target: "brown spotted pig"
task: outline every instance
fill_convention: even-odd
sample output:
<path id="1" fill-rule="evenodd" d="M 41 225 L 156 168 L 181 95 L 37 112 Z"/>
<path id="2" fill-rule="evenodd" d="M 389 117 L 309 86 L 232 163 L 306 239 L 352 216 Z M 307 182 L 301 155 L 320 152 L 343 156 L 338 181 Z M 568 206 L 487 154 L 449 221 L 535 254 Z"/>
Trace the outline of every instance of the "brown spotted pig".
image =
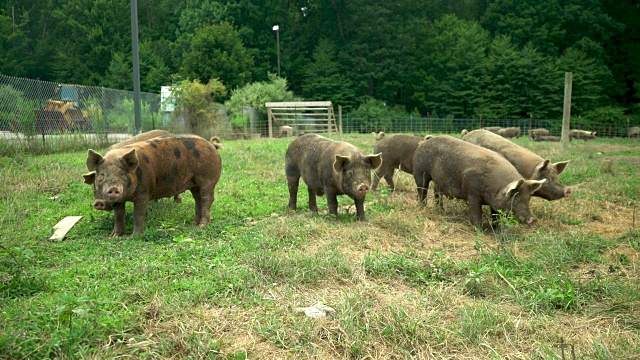
<path id="1" fill-rule="evenodd" d="M 413 162 L 413 155 L 418 145 L 424 138 L 420 136 L 416 136 L 401 134 L 394 135 L 381 137 L 374 147 L 374 153 L 380 153 L 382 157 L 382 163 L 375 173 L 373 178 L 372 187 L 372 191 L 375 191 L 381 178 L 384 177 L 392 192 L 395 188 L 393 178 L 395 168 L 407 173 L 412 174 Z"/>
<path id="2" fill-rule="evenodd" d="M 357 219 L 361 221 L 365 221 L 364 200 L 369 190 L 371 179 L 371 171 L 379 167 L 382 162 L 381 154 L 364 155 L 360 149 L 349 143 L 336 141 L 314 134 L 306 134 L 299 137 L 290 144 L 286 152 L 286 159 L 285 170 L 290 197 L 289 202 L 289 209 L 296 210 L 299 181 L 301 177 L 307 186 L 309 197 L 309 209 L 314 212 L 318 211 L 316 197 L 326 194 L 327 198 L 329 213 L 338 217 L 338 206 L 337 195 L 347 195 L 353 199 L 356 205 Z"/>
<path id="3" fill-rule="evenodd" d="M 214 199 L 214 191 L 221 173 L 221 159 L 215 146 L 203 138 L 193 135 L 174 135 L 157 137 L 149 140 L 137 142 L 107 151 L 103 156 L 90 149 L 86 162 L 88 170 L 95 171 L 95 186 L 103 192 L 103 198 L 111 204 L 115 213 L 115 224 L 111 237 L 121 236 L 125 229 L 125 204 L 128 200 L 134 203 L 134 227 L 133 234 L 143 233 L 148 201 L 177 195 L 189 189 L 195 200 L 195 217 L 194 222 L 202 227 L 210 222 L 210 209 Z"/>
<path id="4" fill-rule="evenodd" d="M 497 214 L 499 210 L 505 213 L 512 213 L 516 220 L 529 225 L 534 223 L 536 219 L 532 216 L 529 206 L 530 196 L 547 180 L 525 180 L 507 160 L 495 152 L 450 136 L 433 136 L 420 143 L 415 153 L 413 163 L 413 175 L 418 191 L 418 199 L 420 203 L 426 204 L 426 197 L 430 181 L 434 180 L 434 188 L 438 194 L 464 200 L 468 202 L 470 221 L 475 227 L 482 227 L 482 205 L 489 205 L 493 214 Z M 440 195 L 439 201 L 443 200 Z"/>
<path id="5" fill-rule="evenodd" d="M 518 171 L 525 179 L 532 180 L 541 180 L 545 179 L 548 181 L 533 195 L 548 200 L 555 200 L 570 196 L 571 190 L 562 186 L 559 182 L 558 177 L 565 169 L 569 161 L 558 162 L 553 164 L 529 150 L 514 143 L 500 136 L 484 130 L 475 130 L 462 137 L 462 140 L 491 150 L 505 157 Z"/>
<path id="6" fill-rule="evenodd" d="M 576 130 L 574 129 L 569 131 L 569 139 L 571 143 L 573 138 L 579 139 L 583 139 L 585 142 L 590 139 L 596 139 L 596 133 L 595 131 L 591 132 L 592 131 Z"/>
<path id="7" fill-rule="evenodd" d="M 95 185 L 95 172 L 93 171 L 83 175 L 84 183 L 92 185 L 94 193 L 94 208 L 97 210 L 103 210 L 108 211 L 112 210 L 111 204 L 103 199 L 102 195 L 102 191 L 97 189 Z M 159 136 L 172 135 L 171 132 L 164 130 L 152 130 L 137 135 L 123 141 L 114 144 L 109 147 L 107 151 L 134 143 L 139 141 L 151 139 Z M 179 194 L 174 196 L 174 202 L 179 205 L 182 202 L 181 195 Z"/>

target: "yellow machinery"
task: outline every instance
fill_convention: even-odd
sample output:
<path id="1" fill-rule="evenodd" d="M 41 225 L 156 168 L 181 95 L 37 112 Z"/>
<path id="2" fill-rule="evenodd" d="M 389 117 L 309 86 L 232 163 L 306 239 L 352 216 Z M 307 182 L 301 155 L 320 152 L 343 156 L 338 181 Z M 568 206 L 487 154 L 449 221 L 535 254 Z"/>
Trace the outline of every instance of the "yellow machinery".
<path id="1" fill-rule="evenodd" d="M 87 131 L 93 129 L 90 119 L 89 109 L 92 114 L 96 112 L 95 106 L 88 109 L 81 109 L 79 105 L 79 100 L 78 87 L 73 85 L 60 85 L 59 88 L 61 100 L 54 100 L 50 99 L 46 101 L 44 108 L 36 111 L 36 132 L 44 134 L 49 133 Z M 101 115 L 101 109 L 97 108 L 97 112 Z"/>

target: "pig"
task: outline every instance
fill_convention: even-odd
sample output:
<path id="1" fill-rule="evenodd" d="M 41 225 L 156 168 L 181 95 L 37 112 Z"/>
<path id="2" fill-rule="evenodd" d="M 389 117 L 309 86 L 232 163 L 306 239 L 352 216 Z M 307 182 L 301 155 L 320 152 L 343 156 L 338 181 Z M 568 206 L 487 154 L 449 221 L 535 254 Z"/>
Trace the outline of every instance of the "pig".
<path id="1" fill-rule="evenodd" d="M 560 138 L 556 136 L 538 136 L 532 139 L 535 141 L 542 142 L 559 142 L 560 140 Z"/>
<path id="2" fill-rule="evenodd" d="M 212 136 L 209 141 L 213 144 L 216 149 L 220 149 L 223 148 L 223 145 L 221 141 L 220 137 L 216 136 Z"/>
<path id="3" fill-rule="evenodd" d="M 509 128 L 505 128 L 498 131 L 497 134 L 505 138 L 510 138 L 515 137 L 519 139 L 521 135 L 521 129 L 518 127 L 507 127 Z"/>
<path id="4" fill-rule="evenodd" d="M 533 224 L 536 220 L 531 213 L 529 206 L 530 196 L 544 184 L 547 180 L 525 180 L 507 160 L 495 152 L 450 136 L 444 135 L 432 137 L 421 142 L 415 153 L 413 161 L 413 175 L 418 191 L 418 201 L 425 205 L 429 183 L 432 179 L 437 193 L 443 195 L 467 201 L 468 205 L 471 225 L 480 228 L 482 224 L 482 205 L 489 205 L 493 216 L 500 210 L 506 213 L 511 213 L 519 223 Z M 442 200 L 440 196 L 440 206 Z"/>
<path id="5" fill-rule="evenodd" d="M 279 129 L 279 136 L 282 137 L 292 137 L 293 135 L 294 130 L 293 129 L 291 126 L 280 126 Z"/>
<path id="6" fill-rule="evenodd" d="M 549 130 L 542 128 L 538 128 L 536 129 L 532 129 L 528 130 L 528 135 L 533 139 L 534 139 L 540 136 L 549 136 Z"/>
<path id="7" fill-rule="evenodd" d="M 188 189 L 190 190 L 195 200 L 195 223 L 203 227 L 211 221 L 210 209 L 214 200 L 214 191 L 221 174 L 221 159 L 215 146 L 205 139 L 194 135 L 166 135 L 112 149 L 102 155 L 89 148 L 86 164 L 89 171 L 95 172 L 95 187 L 102 192 L 102 196 L 114 209 L 115 225 L 110 237 L 118 237 L 124 234 L 125 226 L 125 203 L 129 201 L 134 203 L 134 235 L 142 233 L 144 229 L 144 222 L 149 201 L 160 198 L 174 196 Z"/>
<path id="8" fill-rule="evenodd" d="M 633 137 L 637 138 L 640 137 L 640 127 L 635 126 L 628 129 L 628 137 Z"/>
<path id="9" fill-rule="evenodd" d="M 108 151 L 112 149 L 121 147 L 144 140 L 151 139 L 160 136 L 173 135 L 171 132 L 164 130 L 155 129 L 157 130 L 153 130 L 141 133 L 128 139 L 114 144 L 110 146 L 107 150 Z"/>
<path id="10" fill-rule="evenodd" d="M 596 133 L 594 130 L 593 132 L 581 130 L 573 130 L 573 129 L 569 131 L 569 138 L 570 142 L 571 142 L 573 138 L 579 139 L 583 139 L 585 142 L 590 139 L 596 139 Z"/>
<path id="11" fill-rule="evenodd" d="M 102 192 L 97 189 L 95 185 L 95 172 L 91 172 L 83 175 L 84 183 L 87 184 L 92 185 L 94 193 L 94 208 L 97 210 L 103 210 L 108 211 L 112 210 L 111 204 L 102 198 Z M 109 147 L 107 151 L 134 143 L 139 141 L 151 139 L 159 136 L 172 135 L 171 132 L 164 130 L 152 130 L 137 135 L 123 141 L 114 144 Z M 181 204 L 182 200 L 181 195 L 179 194 L 174 196 L 174 202 L 177 204 Z"/>
<path id="12" fill-rule="evenodd" d="M 503 127 L 497 126 L 493 126 L 491 127 L 485 127 L 482 129 L 487 130 L 496 133 L 501 130 L 503 129 Z"/>
<path id="13" fill-rule="evenodd" d="M 337 195 L 347 195 L 355 201 L 357 220 L 365 222 L 364 201 L 365 197 L 369 190 L 371 179 L 371 171 L 377 169 L 382 163 L 381 154 L 369 155 L 364 155 L 360 149 L 349 143 L 336 141 L 314 134 L 307 134 L 298 137 L 289 146 L 286 152 L 285 165 L 285 170 L 290 197 L 288 206 L 290 210 L 296 210 L 297 196 L 300 176 L 308 187 L 309 201 L 309 209 L 313 212 L 318 212 L 316 196 L 321 196 L 326 193 L 329 213 L 338 217 L 338 206 Z"/>
<path id="14" fill-rule="evenodd" d="M 553 164 L 529 150 L 514 143 L 500 136 L 484 130 L 475 130 L 462 137 L 462 140 L 491 150 L 501 155 L 509 161 L 526 180 L 548 180 L 533 195 L 548 200 L 555 200 L 570 196 L 571 192 L 569 188 L 565 188 L 558 182 L 558 177 L 565 169 L 569 161 L 558 162 Z"/>
<path id="15" fill-rule="evenodd" d="M 422 141 L 424 137 L 401 134 L 397 134 L 389 136 L 383 136 L 376 144 L 374 148 L 374 153 L 380 153 L 382 157 L 382 165 L 375 171 L 371 189 L 375 192 L 381 178 L 384 177 L 392 192 L 395 188 L 393 178 L 394 170 L 398 168 L 407 173 L 412 174 L 413 159 L 413 155 L 420 141 Z"/>

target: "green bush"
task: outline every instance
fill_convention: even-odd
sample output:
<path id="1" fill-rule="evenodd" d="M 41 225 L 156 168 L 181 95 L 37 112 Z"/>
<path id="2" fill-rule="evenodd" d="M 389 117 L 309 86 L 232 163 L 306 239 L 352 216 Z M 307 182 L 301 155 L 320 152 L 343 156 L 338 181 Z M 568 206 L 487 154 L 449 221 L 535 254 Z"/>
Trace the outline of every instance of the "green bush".
<path id="1" fill-rule="evenodd" d="M 255 82 L 232 91 L 231 98 L 225 103 L 227 111 L 231 118 L 243 117 L 243 106 L 250 106 L 256 109 L 259 113 L 261 118 L 266 118 L 266 111 L 265 102 L 301 101 L 302 99 L 295 96 L 292 91 L 287 90 L 287 81 L 283 78 L 279 78 L 273 74 L 269 74 L 270 81 L 266 82 Z"/>
<path id="2" fill-rule="evenodd" d="M 0 103 L 0 131 L 10 131 L 21 132 L 27 135 L 31 135 L 35 134 L 35 105 L 30 101 L 24 98 L 24 94 L 10 85 L 0 85 L 0 99 L 3 99 Z"/>

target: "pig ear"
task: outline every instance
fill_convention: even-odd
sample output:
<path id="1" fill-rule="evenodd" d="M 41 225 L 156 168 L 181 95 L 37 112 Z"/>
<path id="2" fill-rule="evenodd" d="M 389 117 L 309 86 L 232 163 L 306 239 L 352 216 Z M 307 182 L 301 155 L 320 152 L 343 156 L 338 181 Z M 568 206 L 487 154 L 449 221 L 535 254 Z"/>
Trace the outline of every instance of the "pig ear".
<path id="1" fill-rule="evenodd" d="M 104 160 L 102 156 L 98 153 L 94 151 L 90 148 L 88 151 L 88 156 L 86 162 L 87 169 L 90 171 L 95 171 L 96 167 Z"/>
<path id="2" fill-rule="evenodd" d="M 381 166 L 383 159 L 382 161 L 381 153 L 377 153 L 379 154 L 365 156 L 371 164 L 371 169 L 374 170 Z"/>
<path id="3" fill-rule="evenodd" d="M 138 158 L 136 153 L 136 149 L 131 149 L 129 152 L 122 156 L 122 159 L 125 165 L 125 171 L 130 172 L 134 170 L 135 170 L 138 165 Z"/>
<path id="4" fill-rule="evenodd" d="M 525 181 L 524 179 L 519 179 L 521 180 L 514 181 L 508 184 L 505 189 L 505 194 L 507 198 L 509 198 L 513 197 L 516 193 L 520 191 L 521 188 Z"/>
<path id="5" fill-rule="evenodd" d="M 544 185 L 549 180 L 545 179 L 541 179 L 543 180 L 526 180 L 526 182 L 529 188 L 529 194 L 532 195 Z"/>
<path id="6" fill-rule="evenodd" d="M 96 172 L 94 171 L 91 172 L 86 174 L 83 174 L 84 182 L 86 184 L 94 184 L 95 180 Z"/>
<path id="7" fill-rule="evenodd" d="M 539 177 L 543 170 L 549 165 L 550 161 L 548 160 L 549 159 L 545 160 L 537 166 L 534 173 L 535 175 L 535 177 Z"/>
<path id="8" fill-rule="evenodd" d="M 350 157 L 346 156 L 338 155 L 335 156 L 335 161 L 333 165 L 334 170 L 338 173 L 341 173 L 342 171 L 343 166 L 350 161 Z"/>
<path id="9" fill-rule="evenodd" d="M 594 137 L 595 135 L 596 137 L 596 131 L 595 131 L 592 133 Z"/>
<path id="10" fill-rule="evenodd" d="M 566 168 L 569 162 L 570 161 L 562 161 L 564 162 L 559 162 L 552 164 L 556 169 L 558 175 L 562 173 Z"/>

